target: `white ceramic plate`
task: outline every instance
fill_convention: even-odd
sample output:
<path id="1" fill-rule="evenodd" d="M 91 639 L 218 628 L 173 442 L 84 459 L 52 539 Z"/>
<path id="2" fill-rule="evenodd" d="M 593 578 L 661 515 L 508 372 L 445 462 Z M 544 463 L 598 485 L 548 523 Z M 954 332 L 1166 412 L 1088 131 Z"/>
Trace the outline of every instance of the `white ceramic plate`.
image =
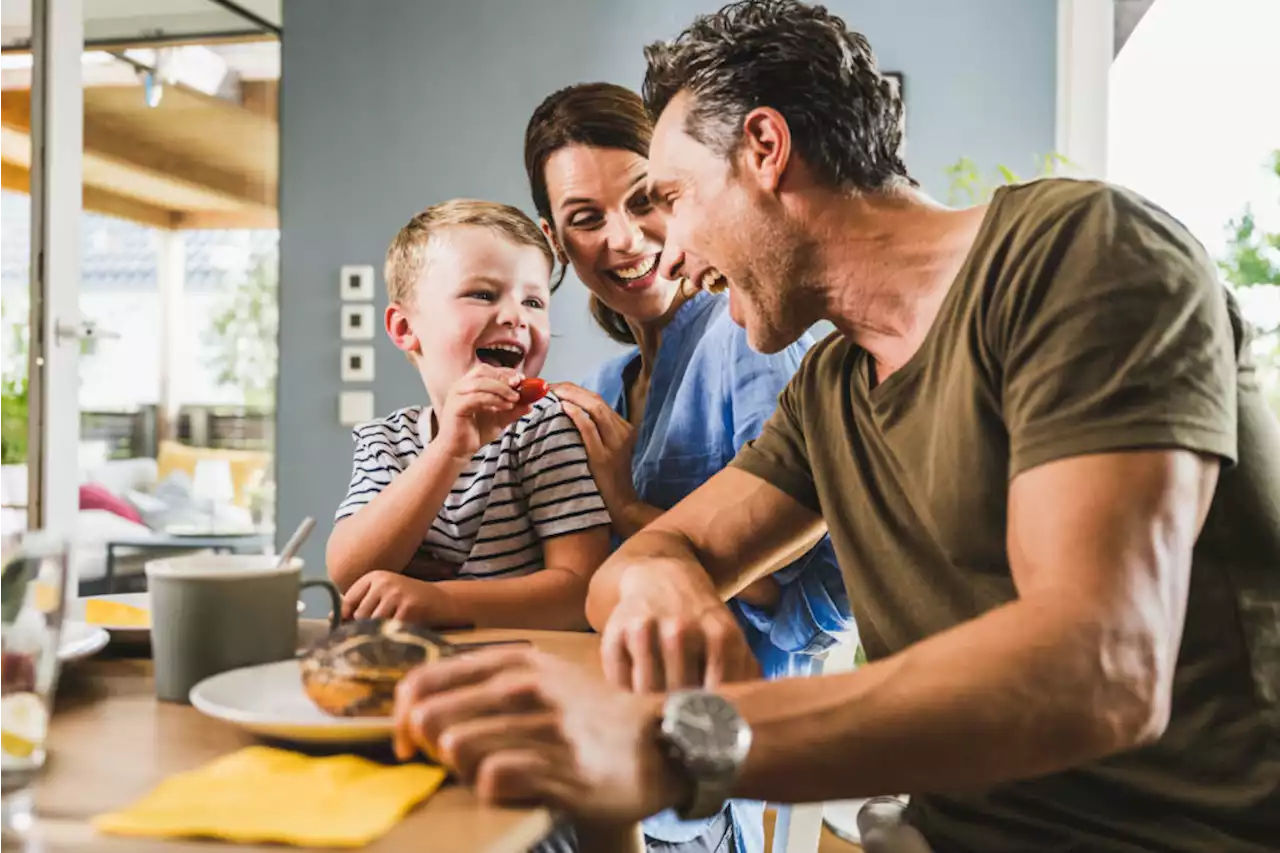
<path id="1" fill-rule="evenodd" d="M 288 660 L 229 671 L 203 680 L 191 690 L 190 699 L 193 706 L 206 715 L 232 723 L 261 736 L 308 743 L 362 743 L 384 741 L 390 738 L 392 720 L 388 717 L 340 718 L 331 716 L 320 710 L 304 692 L 297 660 Z"/>
<path id="2" fill-rule="evenodd" d="M 64 663 L 90 657 L 105 648 L 110 639 L 108 632 L 100 627 L 87 624 L 81 621 L 68 620 L 63 623 L 58 655 L 59 661 Z"/>
<path id="3" fill-rule="evenodd" d="M 150 612 L 149 594 L 145 592 L 135 593 L 109 594 L 74 599 L 68 615 L 73 619 L 84 621 L 85 617 L 86 602 L 91 598 L 96 600 L 113 602 L 131 606 Z M 109 632 L 111 638 L 121 643 L 139 643 L 148 642 L 150 638 L 150 627 L 144 627 L 103 624 L 99 626 Z M 302 615 L 306 606 L 300 599 L 297 604 L 297 612 Z"/>

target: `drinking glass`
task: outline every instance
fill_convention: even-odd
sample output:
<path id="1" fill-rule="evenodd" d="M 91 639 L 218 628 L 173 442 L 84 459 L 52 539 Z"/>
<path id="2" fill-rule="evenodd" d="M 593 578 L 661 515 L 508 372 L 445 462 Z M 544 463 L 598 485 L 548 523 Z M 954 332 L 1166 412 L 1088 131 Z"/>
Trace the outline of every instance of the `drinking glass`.
<path id="1" fill-rule="evenodd" d="M 5 843 L 20 841 L 33 824 L 31 789 L 44 764 L 50 707 L 59 672 L 59 648 L 68 594 L 68 549 L 65 540 L 43 531 L 5 535 L 0 542 L 2 633 L 0 637 L 0 773 L 2 780 L 2 828 Z"/>

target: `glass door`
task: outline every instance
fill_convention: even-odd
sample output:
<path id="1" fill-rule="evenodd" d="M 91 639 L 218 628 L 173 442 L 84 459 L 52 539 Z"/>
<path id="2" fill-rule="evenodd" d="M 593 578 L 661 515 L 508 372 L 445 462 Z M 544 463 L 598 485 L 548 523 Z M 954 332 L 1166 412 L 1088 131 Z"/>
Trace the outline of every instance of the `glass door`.
<path id="1" fill-rule="evenodd" d="M 269 550 L 274 535 L 273 472 L 276 341 L 279 1 L 236 4 L 150 0 L 125 5 L 58 1 L 58 19 L 48 17 L 49 0 L 35 0 L 24 33 L 5 2 L 5 462 L 22 460 L 30 487 L 9 499 L 9 482 L 24 479 L 6 463 L 6 525 L 62 529 L 77 541 L 72 560 L 83 593 L 139 589 L 143 562 L 162 552 L 182 552 L 222 536 L 230 549 Z M 25 404 L 29 413 L 26 446 L 10 440 L 9 408 Z M 25 295 L 20 249 L 25 233 L 33 246 Z M 17 172 L 23 139 L 30 148 L 24 180 Z"/>

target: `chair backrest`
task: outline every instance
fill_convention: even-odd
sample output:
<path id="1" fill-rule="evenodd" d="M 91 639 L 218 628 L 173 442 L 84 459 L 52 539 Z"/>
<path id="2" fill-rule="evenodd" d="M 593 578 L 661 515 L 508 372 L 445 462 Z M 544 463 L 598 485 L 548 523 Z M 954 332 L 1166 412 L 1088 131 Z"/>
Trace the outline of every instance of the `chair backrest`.
<path id="1" fill-rule="evenodd" d="M 822 832 L 824 803 L 798 805 L 774 804 L 776 816 L 772 840 L 772 853 L 817 853 Z M 854 670 L 858 644 L 855 635 L 848 641 L 837 644 L 812 662 L 810 676 L 848 672 Z"/>

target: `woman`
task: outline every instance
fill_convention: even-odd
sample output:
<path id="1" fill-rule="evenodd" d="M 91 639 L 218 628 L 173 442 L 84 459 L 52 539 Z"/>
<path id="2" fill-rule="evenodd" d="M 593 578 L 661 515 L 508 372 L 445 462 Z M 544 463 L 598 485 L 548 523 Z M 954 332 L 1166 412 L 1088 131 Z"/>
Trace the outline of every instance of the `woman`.
<path id="1" fill-rule="evenodd" d="M 534 112 L 526 132 L 525 163 L 540 222 L 557 255 L 591 291 L 591 313 L 609 336 L 634 348 L 607 363 L 580 387 L 564 383 L 554 387 L 584 438 L 593 475 L 611 513 L 616 537 L 626 539 L 729 464 L 738 449 L 758 435 L 812 340 L 807 339 L 768 357 L 749 349 L 744 332 L 729 318 L 727 297 L 713 293 L 719 274 L 665 244 L 665 223 L 646 195 L 648 148 L 653 126 L 638 95 L 622 87 L 598 82 L 570 87 L 548 97 Z M 767 677 L 806 672 L 812 655 L 827 648 L 853 626 L 841 577 L 826 539 L 796 563 L 746 588 L 731 604 Z M 763 804 L 734 801 L 719 818 L 681 823 L 669 812 L 644 822 L 650 850 L 721 850 L 730 828 L 738 851 L 763 851 Z"/>

